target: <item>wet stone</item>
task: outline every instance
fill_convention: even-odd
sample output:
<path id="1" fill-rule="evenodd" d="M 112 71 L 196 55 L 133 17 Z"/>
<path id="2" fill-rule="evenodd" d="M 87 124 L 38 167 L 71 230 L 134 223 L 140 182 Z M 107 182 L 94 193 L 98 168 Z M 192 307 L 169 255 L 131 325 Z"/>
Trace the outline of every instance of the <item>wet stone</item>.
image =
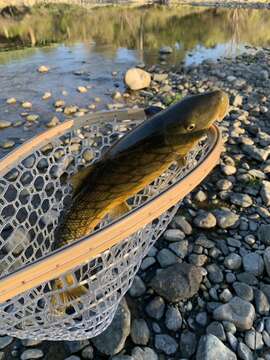
<path id="1" fill-rule="evenodd" d="M 131 288 L 130 287 L 129 292 L 130 296 L 134 297 L 138 297 L 144 294 L 146 290 L 145 284 L 139 276 L 135 276 Z"/>

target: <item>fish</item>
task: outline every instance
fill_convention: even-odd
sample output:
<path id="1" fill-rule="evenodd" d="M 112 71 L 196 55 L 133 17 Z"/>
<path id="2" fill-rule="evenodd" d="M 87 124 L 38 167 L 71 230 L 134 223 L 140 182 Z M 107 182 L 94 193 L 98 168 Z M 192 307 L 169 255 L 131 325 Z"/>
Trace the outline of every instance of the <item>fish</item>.
<path id="1" fill-rule="evenodd" d="M 114 219 L 130 211 L 127 200 L 133 197 L 166 171 L 173 163 L 177 162 L 179 166 L 183 166 L 187 155 L 207 132 L 213 122 L 221 120 L 225 117 L 229 110 L 229 97 L 223 90 L 216 90 L 211 92 L 187 97 L 181 101 L 156 114 L 138 126 L 121 138 L 107 150 L 101 160 L 93 166 L 74 176 L 73 182 L 74 186 L 74 199 L 69 210 L 60 224 L 55 234 L 56 241 L 54 245 L 54 250 L 71 243 L 91 233 L 107 215 Z M 61 279 L 54 279 L 52 287 L 59 290 L 57 303 L 56 294 L 52 298 L 52 304 L 58 308 L 58 312 L 63 313 L 71 301 L 87 294 L 88 290 L 86 285 L 79 284 L 72 273 L 68 273 Z"/>

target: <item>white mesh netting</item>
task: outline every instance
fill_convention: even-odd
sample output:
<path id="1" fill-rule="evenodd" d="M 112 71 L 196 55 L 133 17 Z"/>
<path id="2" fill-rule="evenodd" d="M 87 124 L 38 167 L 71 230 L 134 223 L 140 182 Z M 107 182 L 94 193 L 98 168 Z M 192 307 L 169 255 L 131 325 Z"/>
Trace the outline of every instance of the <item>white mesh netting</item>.
<path id="1" fill-rule="evenodd" d="M 54 232 L 63 209 L 70 203 L 72 191 L 67 178 L 81 167 L 88 166 L 99 159 L 106 148 L 115 142 L 118 138 L 141 122 L 143 118 L 132 120 L 119 120 L 116 114 L 106 120 L 93 122 L 77 120 L 80 125 L 75 127 L 23 158 L 0 179 L 0 276 L 2 277 L 50 253 L 54 239 Z M 53 289 L 51 281 L 45 283 L 11 299 L 0 305 L 0 333 L 22 338 L 61 340 L 78 340 L 93 337 L 102 332 L 112 321 L 119 302 L 130 286 L 143 258 L 153 244 L 171 221 L 179 205 L 177 205 L 167 211 L 143 228 L 87 263 L 72 270 L 78 284 L 84 284 L 88 290 L 86 295 L 71 302 L 65 312 L 59 314 L 52 309 L 51 297 L 61 291 Z M 182 178 L 204 158 L 212 145 L 205 138 L 195 150 L 189 153 L 187 165 L 181 169 L 174 165 L 166 172 L 129 201 L 132 209 L 137 208 Z M 109 223 L 109 219 L 105 219 L 100 226 L 101 228 Z"/>

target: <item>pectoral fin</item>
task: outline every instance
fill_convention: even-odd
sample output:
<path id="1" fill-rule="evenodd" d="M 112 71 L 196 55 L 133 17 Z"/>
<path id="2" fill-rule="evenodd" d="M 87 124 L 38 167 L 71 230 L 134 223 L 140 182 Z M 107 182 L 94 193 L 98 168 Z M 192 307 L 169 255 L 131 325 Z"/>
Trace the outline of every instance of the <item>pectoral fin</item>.
<path id="1" fill-rule="evenodd" d="M 124 202 L 119 205 L 115 207 L 111 210 L 109 214 L 111 219 L 113 220 L 116 219 L 122 215 L 125 214 L 130 211 L 131 208 L 130 207 L 127 203 L 128 202 Z"/>

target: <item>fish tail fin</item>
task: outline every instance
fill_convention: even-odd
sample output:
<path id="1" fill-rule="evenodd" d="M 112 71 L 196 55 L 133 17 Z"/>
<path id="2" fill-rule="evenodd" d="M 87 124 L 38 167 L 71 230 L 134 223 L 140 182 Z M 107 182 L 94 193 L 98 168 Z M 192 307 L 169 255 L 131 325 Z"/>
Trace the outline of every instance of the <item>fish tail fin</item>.
<path id="1" fill-rule="evenodd" d="M 51 296 L 51 304 L 58 314 L 59 313 L 65 313 L 66 309 L 70 306 L 70 302 L 73 300 L 78 299 L 82 296 L 86 294 L 88 290 L 87 289 L 84 285 L 78 285 L 78 286 L 71 289 L 67 289 L 59 294 Z M 70 286 L 74 285 L 76 282 L 75 277 L 74 275 L 69 273 L 69 274 L 65 275 L 64 278 L 65 283 Z M 59 289 L 60 290 L 64 288 L 64 282 L 60 279 L 56 279 L 53 283 L 53 289 L 55 290 Z"/>

